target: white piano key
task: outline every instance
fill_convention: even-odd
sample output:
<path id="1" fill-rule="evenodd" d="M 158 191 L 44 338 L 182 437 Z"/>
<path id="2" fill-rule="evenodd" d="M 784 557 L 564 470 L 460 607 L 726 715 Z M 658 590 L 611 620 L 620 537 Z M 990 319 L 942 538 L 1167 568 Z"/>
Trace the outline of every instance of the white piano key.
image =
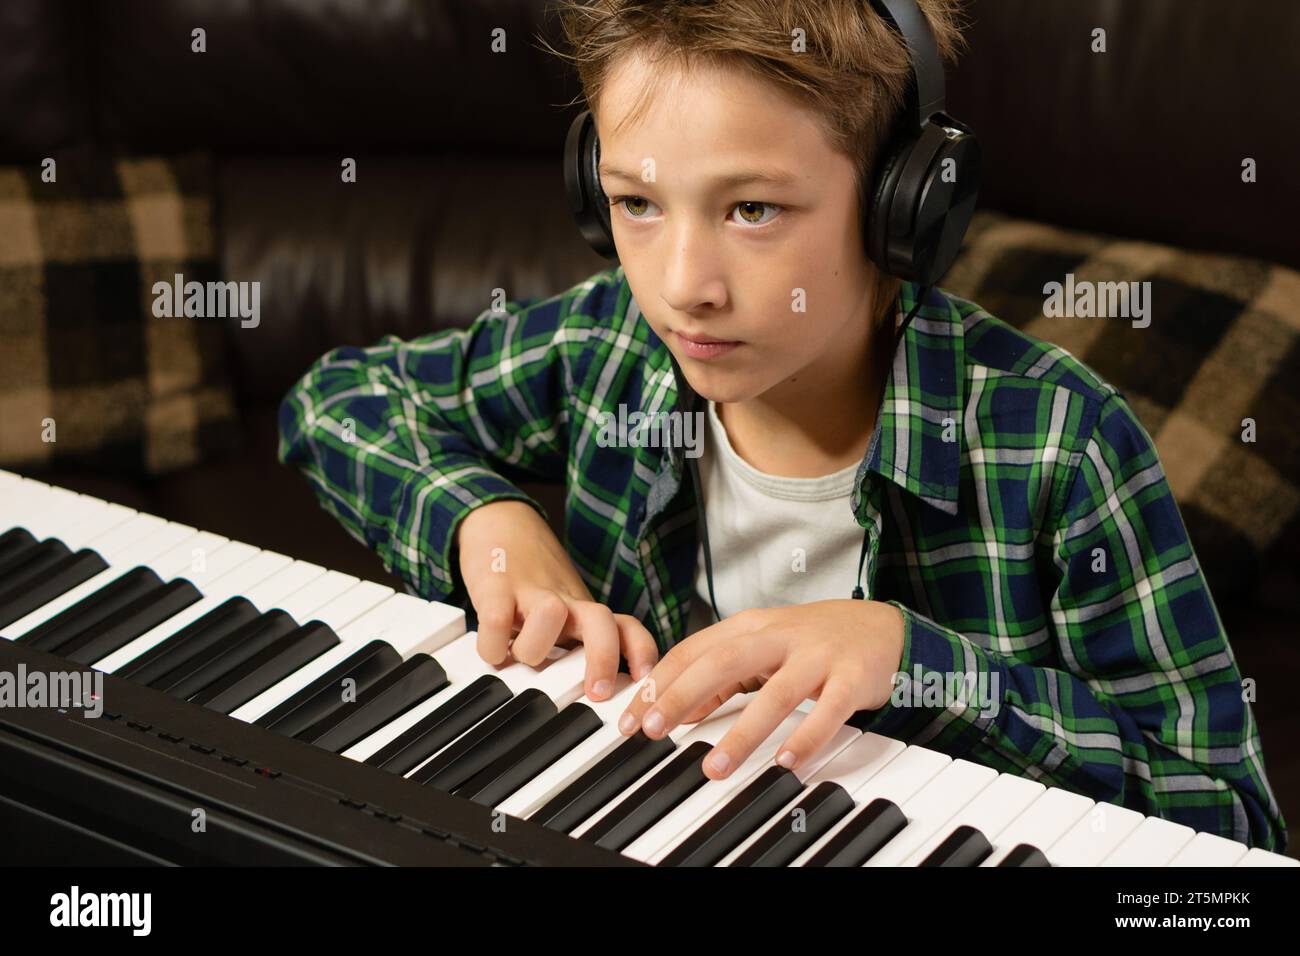
<path id="1" fill-rule="evenodd" d="M 1109 854 L 1099 864 L 1104 867 L 1133 866 L 1166 866 L 1182 848 L 1189 844 L 1196 832 L 1190 827 L 1157 817 L 1146 817 L 1140 825 Z"/>
<path id="2" fill-rule="evenodd" d="M 338 631 L 340 643 L 233 712 L 230 716 L 245 721 L 255 721 L 373 640 L 387 640 L 405 659 L 418 652 L 431 653 L 464 633 L 465 615 L 459 608 L 425 601 L 409 595 L 394 593 Z M 325 617 L 326 608 L 317 618 L 334 627 Z M 363 582 L 355 591 L 372 582 Z"/>
<path id="3" fill-rule="evenodd" d="M 1040 847 L 1053 866 L 1096 866 L 1143 822 L 1143 815 L 1130 809 L 1098 801 L 1062 838 L 1050 847 Z"/>
<path id="4" fill-rule="evenodd" d="M 1189 843 L 1178 852 L 1168 864 L 1172 867 L 1204 866 L 1211 867 L 1222 867 L 1233 866 L 1245 856 L 1248 851 L 1247 845 L 1207 832 L 1198 832 Z"/>
<path id="5" fill-rule="evenodd" d="M 42 511 L 41 502 L 49 497 L 54 490 L 51 486 L 25 479 L 20 479 L 0 495 L 0 523 L 5 531 L 15 527 L 25 527 L 35 536 L 40 537 L 39 527 L 40 515 Z M 37 530 L 30 526 L 32 521 L 37 521 Z"/>
<path id="6" fill-rule="evenodd" d="M 176 548 L 190 546 L 211 550 L 227 539 L 182 525 L 166 524 L 161 529 L 119 552 L 107 569 L 4 628 L 3 637 L 13 639 L 36 627 L 92 594 L 134 568 L 141 566 L 153 567 L 160 575 L 171 573 L 154 566 L 152 562 L 164 555 L 170 555 Z M 192 560 L 191 552 L 184 552 L 185 565 Z"/>
<path id="7" fill-rule="evenodd" d="M 719 867 L 728 866 L 747 851 L 777 819 L 784 818 L 817 787 L 826 782 L 835 783 L 844 789 L 850 796 L 904 750 L 906 745 L 899 741 L 869 732 L 856 736 L 852 741 L 806 779 L 803 790 L 767 822 L 718 862 Z"/>
<path id="8" fill-rule="evenodd" d="M 908 821 L 907 826 L 863 864 L 869 867 L 894 866 L 900 864 L 950 818 L 997 778 L 998 773 L 991 768 L 957 758 L 909 800 L 900 806 Z"/>
<path id="9" fill-rule="evenodd" d="M 256 582 L 264 582 L 293 563 L 286 555 L 265 551 L 249 555 L 252 546 L 231 542 L 213 554 L 202 574 L 187 576 L 204 597 L 94 664 L 95 669 L 110 673 L 139 656 L 230 599 L 240 595 Z"/>
<path id="10" fill-rule="evenodd" d="M 917 866 L 960 826 L 970 826 L 980 830 L 993 846 L 996 834 L 1005 828 L 1047 790 L 1043 784 L 1023 777 L 1002 773 L 955 814 L 941 825 L 902 864 L 906 866 Z"/>
<path id="11" fill-rule="evenodd" d="M 102 504 L 76 524 L 61 530 L 57 537 L 74 550 L 88 546 L 89 542 L 105 532 L 121 526 L 136 516 L 138 512 L 120 505 L 112 504 Z"/>
<path id="12" fill-rule="evenodd" d="M 32 489 L 16 503 L 23 512 L 21 519 L 17 523 L 26 528 L 37 538 L 57 537 L 60 530 L 74 524 L 94 510 L 94 502 L 66 489 L 46 486 Z"/>
<path id="13" fill-rule="evenodd" d="M 122 524 L 138 514 L 134 510 L 87 495 L 76 495 L 70 491 L 22 482 L 12 494 L 0 493 L 0 533 L 18 525 L 26 528 L 39 538 L 56 537 L 74 550 L 83 547 L 96 536 Z M 72 509 L 65 506 L 69 495 L 75 500 Z"/>
<path id="14" fill-rule="evenodd" d="M 121 552 L 170 526 L 172 524 L 152 515 L 137 513 L 122 524 L 87 539 L 83 546 L 93 549 L 112 565 Z"/>
<path id="15" fill-rule="evenodd" d="M 263 581 L 253 584 L 242 593 L 243 597 L 264 613 L 274 608 L 285 609 L 279 605 L 292 599 L 307 586 L 324 575 L 327 571 L 322 566 L 303 561 L 293 561 L 289 566 Z M 316 604 L 306 609 L 300 614 L 287 613 L 301 624 L 306 624 L 308 614 L 327 602 L 328 598 L 323 598 Z"/>
<path id="16" fill-rule="evenodd" d="M 1300 860 L 1277 853 L 1255 847 L 1249 849 L 1247 853 L 1234 865 L 1238 867 L 1275 867 L 1300 866 Z"/>
<path id="17" fill-rule="evenodd" d="M 711 780 L 676 807 L 625 849 L 624 854 L 655 865 L 688 838 L 756 778 L 775 764 L 778 749 L 806 718 L 807 714 L 796 711 L 784 720 L 774 733 L 770 734 L 733 773 L 723 780 Z M 801 768 L 808 777 L 862 734 L 855 728 L 845 725 L 838 728 L 831 740 Z"/>
<path id="18" fill-rule="evenodd" d="M 998 834 L 994 841 L 994 852 L 980 866 L 997 867 L 1011 850 L 1022 843 L 1032 845 L 1045 853 L 1047 848 L 1055 843 L 1094 806 L 1094 800 L 1057 787 L 1049 787 L 1029 807 Z"/>
<path id="19" fill-rule="evenodd" d="M 375 605 L 393 591 L 373 582 L 365 582 L 366 590 L 357 594 L 366 596 L 375 595 L 370 604 L 352 617 L 340 619 L 357 601 L 357 595 L 352 595 L 345 599 L 342 598 L 363 584 L 358 578 L 335 571 L 328 571 L 312 580 L 279 604 L 280 608 L 298 620 L 308 621 L 308 615 L 319 615 L 326 608 L 335 605 L 331 612 L 332 620 L 322 620 L 337 631 L 357 616 Z"/>
<path id="20" fill-rule="evenodd" d="M 392 589 L 374 582 L 361 581 L 354 586 L 340 592 L 334 598 L 318 608 L 313 614 L 314 618 L 321 621 L 338 633 L 351 624 L 389 601 L 395 594 Z M 315 590 L 315 585 L 311 585 L 304 593 Z M 294 613 L 285 607 L 288 613 Z"/>

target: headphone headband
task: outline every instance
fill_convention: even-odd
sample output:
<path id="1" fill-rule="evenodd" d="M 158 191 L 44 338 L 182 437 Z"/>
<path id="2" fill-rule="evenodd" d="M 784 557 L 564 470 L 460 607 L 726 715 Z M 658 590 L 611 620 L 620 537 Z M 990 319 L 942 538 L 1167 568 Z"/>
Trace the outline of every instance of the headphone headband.
<path id="1" fill-rule="evenodd" d="M 915 128 L 919 131 L 933 114 L 945 111 L 945 84 L 942 61 L 934 37 L 915 0 L 870 0 L 872 8 L 901 34 L 909 51 L 912 77 L 909 81 L 908 102 L 904 112 L 914 111 Z"/>

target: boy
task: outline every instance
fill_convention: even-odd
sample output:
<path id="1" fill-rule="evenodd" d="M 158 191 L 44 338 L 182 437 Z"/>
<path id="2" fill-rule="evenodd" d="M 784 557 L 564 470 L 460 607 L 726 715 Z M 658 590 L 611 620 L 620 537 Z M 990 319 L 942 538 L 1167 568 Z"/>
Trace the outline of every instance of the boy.
<path id="1" fill-rule="evenodd" d="M 284 400 L 281 457 L 302 467 L 325 505 L 419 595 L 475 609 L 484 659 L 539 663 L 561 639 L 585 644 L 588 696 L 609 698 L 622 655 L 634 679 L 649 678 L 619 726 L 655 738 L 706 715 L 732 695 L 758 689 L 703 765 L 710 778 L 725 778 L 807 697 L 817 704 L 778 750 L 778 763 L 797 768 L 859 711 L 858 726 L 1268 849 L 1283 848 L 1286 828 L 1264 774 L 1259 739 L 1233 656 L 1151 441 L 1120 394 L 1066 352 L 1015 330 L 961 298 L 884 276 L 864 254 L 859 217 L 875 160 L 905 94 L 910 61 L 900 39 L 869 5 L 853 0 L 650 4 L 612 0 L 565 7 L 565 24 L 601 140 L 601 179 L 621 263 L 556 296 L 483 312 L 469 328 L 327 354 Z M 680 413 L 706 427 L 702 448 L 609 438 L 609 420 L 621 412 Z M 514 478 L 566 481 L 565 549 Z M 960 43 L 953 2 L 920 3 L 946 60 Z M 984 700 L 894 693 L 934 678 L 984 689 Z M 707 582 L 690 461 L 698 467 L 717 588 Z"/>

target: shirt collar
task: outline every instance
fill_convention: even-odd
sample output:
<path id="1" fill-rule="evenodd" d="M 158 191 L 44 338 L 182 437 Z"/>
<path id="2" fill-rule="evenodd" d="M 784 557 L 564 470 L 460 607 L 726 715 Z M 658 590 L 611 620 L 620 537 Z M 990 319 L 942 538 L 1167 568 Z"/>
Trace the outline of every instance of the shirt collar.
<path id="1" fill-rule="evenodd" d="M 864 489 L 869 472 L 878 475 L 949 515 L 957 514 L 963 427 L 964 387 L 964 339 L 961 315 L 941 289 L 930 288 L 898 344 L 873 435 L 858 471 L 851 502 L 854 513 L 863 519 Z M 665 344 L 647 327 L 655 379 L 675 392 L 674 409 L 684 414 L 697 410 L 700 399 Z M 915 305 L 923 287 L 903 280 L 895 304 L 895 329 Z M 664 460 L 679 480 L 685 453 L 676 445 L 664 453 Z M 646 397 L 655 406 L 664 396 L 661 388 L 649 388 Z M 633 298 L 630 307 L 640 312 Z"/>

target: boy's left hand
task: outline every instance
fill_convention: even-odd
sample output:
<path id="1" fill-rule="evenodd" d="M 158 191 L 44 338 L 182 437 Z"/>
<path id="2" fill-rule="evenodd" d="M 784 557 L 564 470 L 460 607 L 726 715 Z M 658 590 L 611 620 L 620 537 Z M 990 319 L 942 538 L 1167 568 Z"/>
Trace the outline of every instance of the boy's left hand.
<path id="1" fill-rule="evenodd" d="M 880 709 L 890 698 L 895 673 L 901 668 L 904 619 L 897 607 L 877 601 L 843 599 L 742 611 L 697 632 L 671 649 L 645 678 L 644 690 L 638 691 L 620 721 L 619 730 L 629 736 L 640 726 L 649 738 L 660 739 L 680 724 L 701 720 L 734 694 L 759 689 L 732 727 L 705 759 L 702 767 L 709 779 L 727 778 L 807 697 L 818 703 L 778 751 L 777 763 L 792 769 L 819 751 L 855 711 Z"/>

